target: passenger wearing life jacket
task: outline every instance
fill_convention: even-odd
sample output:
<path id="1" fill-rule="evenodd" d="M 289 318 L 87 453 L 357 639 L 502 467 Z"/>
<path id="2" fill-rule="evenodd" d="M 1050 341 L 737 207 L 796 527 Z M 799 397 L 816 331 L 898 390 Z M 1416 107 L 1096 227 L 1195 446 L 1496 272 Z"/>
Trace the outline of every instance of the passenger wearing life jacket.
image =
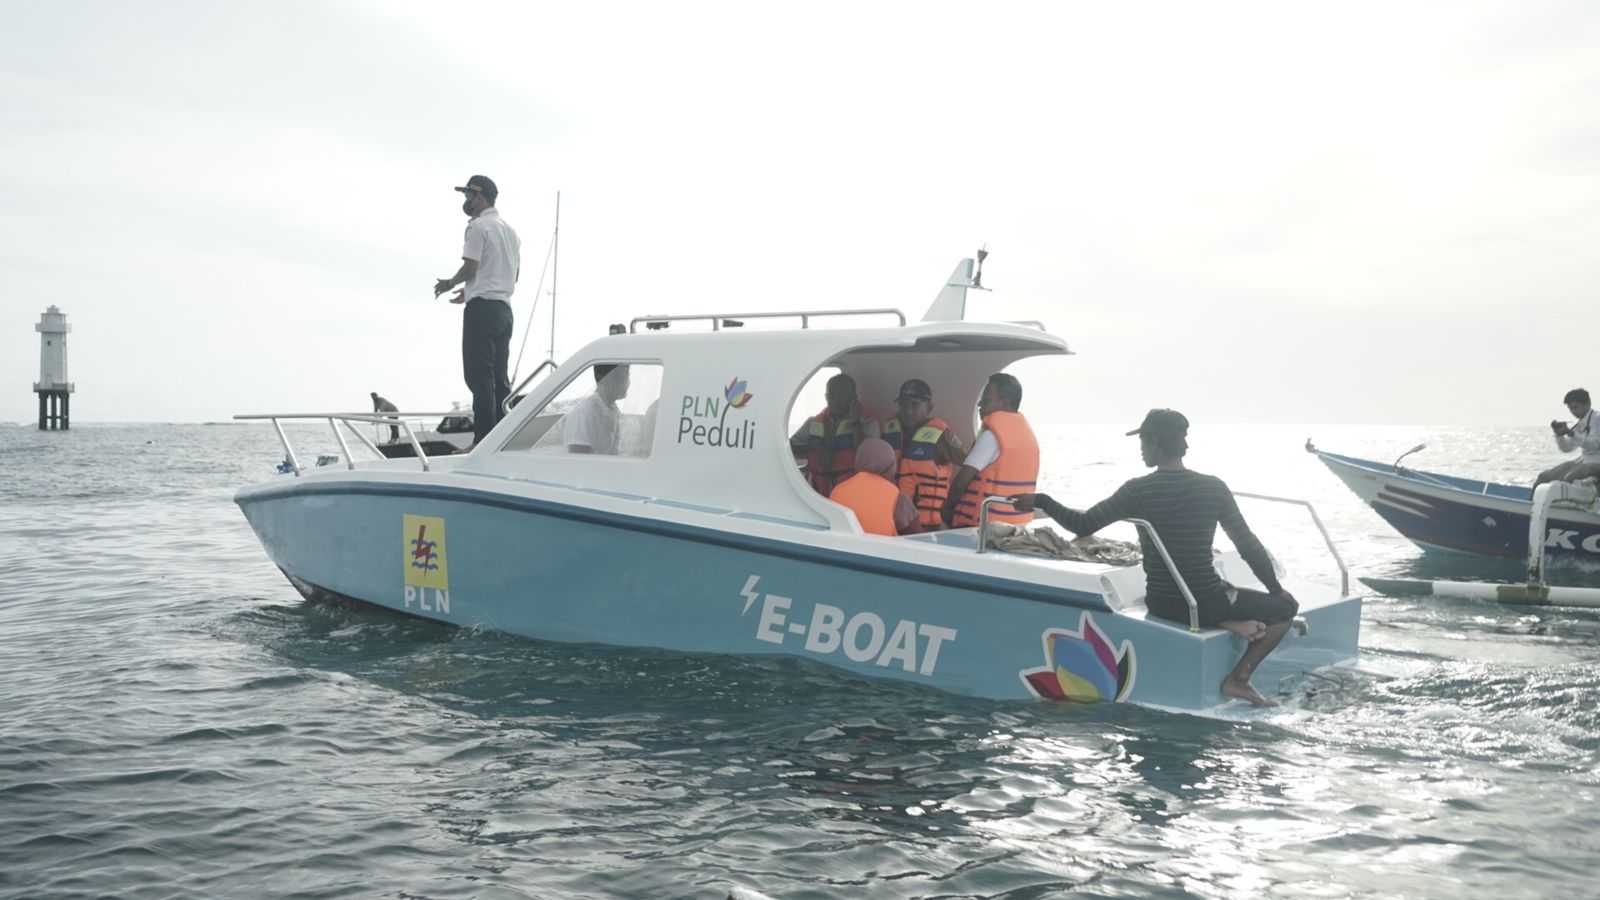
<path id="1" fill-rule="evenodd" d="M 1035 492 L 1039 468 L 1039 447 L 1032 429 L 1019 411 L 1023 388 L 1015 377 L 1005 373 L 990 375 L 979 405 L 983 429 L 962 465 L 952 479 L 951 489 L 942 509 L 943 522 L 955 528 L 978 524 L 981 500 L 990 496 L 1008 497 L 1019 494 Z M 1008 504 L 991 505 L 989 520 L 1022 525 L 1032 521 L 1032 512 L 1023 512 Z"/>
<path id="2" fill-rule="evenodd" d="M 911 499 L 916 510 L 920 529 L 926 531 L 943 529 L 942 511 L 955 465 L 965 457 L 965 451 L 945 421 L 932 415 L 932 391 L 926 381 L 914 378 L 903 383 L 897 397 L 897 415 L 885 421 L 882 426 L 883 439 L 896 451 L 898 458 L 896 479 L 902 493 Z"/>
<path id="3" fill-rule="evenodd" d="M 891 536 L 917 532 L 917 513 L 908 497 L 895 484 L 896 454 L 889 444 L 879 438 L 869 438 L 862 441 L 855 453 L 856 471 L 833 488 L 830 499 L 852 510 L 865 533 Z"/>
<path id="4" fill-rule="evenodd" d="M 809 420 L 791 437 L 791 447 L 796 456 L 806 460 L 806 475 L 813 488 L 824 496 L 829 496 L 835 485 L 850 477 L 855 470 L 855 456 L 858 445 L 866 438 L 879 436 L 878 424 L 865 415 L 858 400 L 855 380 L 848 375 L 841 373 L 829 379 L 826 388 L 827 407 Z"/>

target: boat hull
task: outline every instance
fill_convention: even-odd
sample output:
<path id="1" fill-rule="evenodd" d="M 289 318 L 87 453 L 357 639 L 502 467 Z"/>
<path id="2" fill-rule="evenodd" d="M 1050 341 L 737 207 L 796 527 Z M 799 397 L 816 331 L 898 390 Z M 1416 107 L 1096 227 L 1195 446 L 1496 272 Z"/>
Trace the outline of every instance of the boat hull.
<path id="1" fill-rule="evenodd" d="M 1457 552 L 1482 556 L 1526 560 L 1529 554 L 1528 539 L 1532 495 L 1528 488 L 1409 470 L 1396 470 L 1394 466 L 1318 450 L 1317 457 L 1396 531 L 1424 550 Z M 1548 521 L 1545 549 L 1550 560 L 1587 560 L 1600 562 L 1600 517 L 1574 510 L 1554 509 Z"/>
<path id="2" fill-rule="evenodd" d="M 894 540 L 853 535 L 860 549 L 840 549 L 821 540 L 838 536 L 796 524 L 713 527 L 659 514 L 628 514 L 523 494 L 453 485 L 338 480 L 330 476 L 246 489 L 236 498 L 270 556 L 303 594 L 333 594 L 424 618 L 556 641 L 654 647 L 695 653 L 791 653 L 864 675 L 916 682 L 952 692 L 997 699 L 1117 700 L 1200 711 L 1223 703 L 1217 687 L 1244 647 L 1231 633 L 1213 630 L 1195 634 L 1180 626 L 1111 609 L 1104 595 L 900 559 L 879 551 Z M 1305 611 L 1310 634 L 1292 635 L 1256 676 L 1269 693 L 1283 677 L 1355 658 L 1361 600 L 1334 597 Z M 927 545 L 953 559 L 970 557 Z"/>

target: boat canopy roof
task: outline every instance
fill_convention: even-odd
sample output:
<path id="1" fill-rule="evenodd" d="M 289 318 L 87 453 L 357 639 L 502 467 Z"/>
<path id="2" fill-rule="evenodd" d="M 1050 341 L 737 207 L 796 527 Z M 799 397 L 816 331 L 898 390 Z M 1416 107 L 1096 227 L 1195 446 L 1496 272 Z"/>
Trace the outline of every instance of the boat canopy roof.
<path id="1" fill-rule="evenodd" d="M 921 378 L 932 387 L 934 412 L 970 445 L 977 404 L 988 376 L 1025 357 L 1069 354 L 1065 341 L 1038 328 L 1018 324 L 939 321 L 898 327 L 776 330 L 733 329 L 687 333 L 652 331 L 611 335 L 591 342 L 530 390 L 477 449 L 454 471 L 516 478 L 662 500 L 701 509 L 726 511 L 820 528 L 854 528 L 854 519 L 808 487 L 789 447 L 790 412 L 806 386 L 821 371 L 832 366 L 854 378 L 865 414 L 880 419 L 895 414 L 894 398 L 905 379 Z M 563 417 L 573 410 L 572 399 L 595 391 L 597 366 L 624 365 L 651 372 L 653 380 L 632 379 L 637 389 L 620 411 L 624 430 L 633 429 L 644 452 L 588 454 L 567 452 L 560 438 Z M 819 410 L 793 410 L 803 417 Z"/>

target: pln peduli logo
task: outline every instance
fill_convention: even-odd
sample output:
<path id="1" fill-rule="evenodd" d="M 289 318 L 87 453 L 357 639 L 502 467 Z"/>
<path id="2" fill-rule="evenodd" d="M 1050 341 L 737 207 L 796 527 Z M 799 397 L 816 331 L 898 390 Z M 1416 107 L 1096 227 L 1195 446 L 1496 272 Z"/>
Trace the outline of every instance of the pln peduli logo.
<path id="1" fill-rule="evenodd" d="M 1088 612 L 1083 612 L 1076 632 L 1065 629 L 1049 629 L 1042 634 L 1045 666 L 1020 671 L 1019 675 L 1029 690 L 1042 699 L 1084 703 L 1122 701 L 1133 689 L 1136 672 L 1135 652 L 1130 641 L 1125 641 L 1116 651 Z"/>
<path id="2" fill-rule="evenodd" d="M 686 442 L 699 447 L 718 447 L 732 449 L 753 449 L 755 433 L 754 421 L 742 415 L 731 427 L 728 422 L 729 413 L 738 410 L 742 411 L 754 399 L 747 389 L 747 382 L 735 376 L 724 388 L 721 395 L 683 395 L 680 406 L 680 418 L 677 431 L 677 443 L 682 444 Z"/>

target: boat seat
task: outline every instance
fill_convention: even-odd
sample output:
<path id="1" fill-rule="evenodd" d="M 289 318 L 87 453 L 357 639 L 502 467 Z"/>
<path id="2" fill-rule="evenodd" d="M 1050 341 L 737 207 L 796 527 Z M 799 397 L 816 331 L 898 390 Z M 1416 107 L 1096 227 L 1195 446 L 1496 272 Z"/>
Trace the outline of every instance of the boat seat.
<path id="1" fill-rule="evenodd" d="M 1142 614 L 1146 609 L 1144 601 L 1146 589 L 1145 574 L 1141 566 L 1130 566 L 1115 569 L 1102 573 L 1100 579 L 1102 592 L 1108 606 L 1117 612 L 1130 613 L 1136 611 Z"/>
<path id="2" fill-rule="evenodd" d="M 1100 579 L 1103 595 L 1108 606 L 1119 615 L 1160 623 L 1188 632 L 1185 624 L 1150 616 L 1145 600 L 1146 583 L 1142 566 L 1132 566 L 1112 569 L 1101 574 Z M 1197 634 L 1204 636 L 1226 630 L 1215 627 L 1202 627 Z"/>

